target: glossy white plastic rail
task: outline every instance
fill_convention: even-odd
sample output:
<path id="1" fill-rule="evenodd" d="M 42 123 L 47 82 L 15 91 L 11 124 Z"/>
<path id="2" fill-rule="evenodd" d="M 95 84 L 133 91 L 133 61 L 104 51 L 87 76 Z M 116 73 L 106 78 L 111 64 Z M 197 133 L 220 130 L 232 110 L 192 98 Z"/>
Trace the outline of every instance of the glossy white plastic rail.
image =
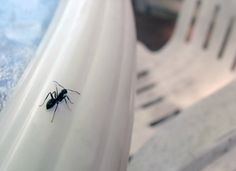
<path id="1" fill-rule="evenodd" d="M 127 165 L 133 117 L 133 97 L 135 69 L 135 33 L 130 1 L 122 0 L 111 1 L 107 0 L 61 0 L 59 7 L 45 37 L 38 50 L 34 59 L 25 72 L 3 112 L 0 118 L 0 171 L 71 171 L 75 170 L 88 171 L 125 171 Z M 53 123 L 51 119 L 55 108 L 46 111 L 45 105 L 40 107 L 47 94 L 56 90 L 56 84 L 52 81 L 57 81 L 66 88 L 80 91 L 80 95 L 68 91 L 68 95 L 74 104 L 69 103 L 70 109 L 62 101 L 58 106 Z M 63 89 L 57 85 L 59 92 Z"/>

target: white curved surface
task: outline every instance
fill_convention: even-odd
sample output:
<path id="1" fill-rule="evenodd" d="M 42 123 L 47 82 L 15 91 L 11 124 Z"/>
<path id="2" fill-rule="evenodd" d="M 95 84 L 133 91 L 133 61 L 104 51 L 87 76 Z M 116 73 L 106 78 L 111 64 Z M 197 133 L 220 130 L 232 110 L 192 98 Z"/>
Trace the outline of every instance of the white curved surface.
<path id="1" fill-rule="evenodd" d="M 75 170 L 92 171 L 121 171 L 126 170 L 133 117 L 133 89 L 135 60 L 134 56 L 135 36 L 130 2 L 124 0 L 116 1 L 102 0 L 98 1 L 88 0 L 62 0 L 52 23 L 42 43 L 39 48 L 35 58 L 24 74 L 0 119 L 0 171 L 14 171 L 18 170 L 31 171 Z M 69 110 L 65 104 L 60 103 L 53 123 L 50 122 L 53 114 L 53 110 L 47 110 L 43 107 L 39 107 L 48 93 L 55 90 L 54 79 L 67 88 L 79 91 L 81 95 L 79 96 L 73 93 L 68 93 L 73 103 Z"/>

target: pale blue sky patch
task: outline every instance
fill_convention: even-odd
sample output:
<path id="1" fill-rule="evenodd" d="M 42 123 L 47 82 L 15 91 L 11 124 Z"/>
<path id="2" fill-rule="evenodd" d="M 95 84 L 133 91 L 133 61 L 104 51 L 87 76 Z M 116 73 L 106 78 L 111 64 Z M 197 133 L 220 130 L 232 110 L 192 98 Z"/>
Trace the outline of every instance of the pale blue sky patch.
<path id="1" fill-rule="evenodd" d="M 47 29 L 49 24 L 58 4 L 58 0 L 0 0 L 0 111 L 4 106 L 7 98 L 9 94 L 12 89 L 16 84 L 30 60 L 33 58 L 35 51 Z"/>

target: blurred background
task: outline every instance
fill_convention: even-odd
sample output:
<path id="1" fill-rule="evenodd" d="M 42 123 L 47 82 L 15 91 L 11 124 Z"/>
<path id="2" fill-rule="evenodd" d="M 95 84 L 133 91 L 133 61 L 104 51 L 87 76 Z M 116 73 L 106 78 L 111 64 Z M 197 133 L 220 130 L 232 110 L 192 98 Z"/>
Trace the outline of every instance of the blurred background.
<path id="1" fill-rule="evenodd" d="M 138 80 L 137 87 L 137 91 L 135 111 L 135 122 L 134 131 L 131 149 L 131 155 L 135 154 L 155 133 L 156 129 L 162 123 L 162 119 L 164 122 L 168 116 L 176 115 L 181 112 L 178 106 L 173 108 L 172 104 L 165 104 L 163 109 L 162 104 L 158 107 L 160 102 L 162 101 L 163 97 L 159 97 L 159 93 L 156 94 L 155 90 L 153 91 L 151 90 L 155 89 L 157 80 L 153 80 L 153 75 L 158 77 L 158 67 L 156 67 L 157 73 L 152 72 L 155 62 L 155 58 L 162 57 L 164 56 L 155 56 L 155 53 L 160 51 L 165 48 L 172 36 L 175 29 L 177 18 L 182 6 L 183 0 L 132 0 L 134 11 L 135 20 L 137 36 L 137 41 L 140 46 L 137 46 L 137 59 L 138 57 L 137 76 Z M 155 116 L 160 113 L 160 117 Z M 148 99 L 146 96 L 152 97 Z M 165 108 L 171 108 L 168 110 Z M 154 124 L 157 122 L 159 124 Z"/>
<path id="2" fill-rule="evenodd" d="M 235 15 L 236 3 L 234 0 L 207 0 L 133 0 L 133 4 L 135 15 L 138 42 L 137 43 L 137 85 L 135 109 L 135 118 L 131 151 L 129 171 L 150 171 L 154 170 L 163 171 L 176 170 L 232 171 L 236 169 L 235 158 L 235 146 L 236 142 L 234 138 L 236 130 L 235 123 L 235 113 L 236 113 L 234 92 L 235 82 L 236 54 L 235 46 L 236 36 L 235 23 L 236 13 Z"/>

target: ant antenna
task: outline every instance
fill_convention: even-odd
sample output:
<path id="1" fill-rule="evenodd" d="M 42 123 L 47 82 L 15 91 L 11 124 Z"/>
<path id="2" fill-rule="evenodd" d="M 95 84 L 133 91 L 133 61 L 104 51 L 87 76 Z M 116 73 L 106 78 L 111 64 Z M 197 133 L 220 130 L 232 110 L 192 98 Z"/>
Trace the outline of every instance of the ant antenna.
<path id="1" fill-rule="evenodd" d="M 80 95 L 81 94 L 77 91 L 69 89 L 64 88 L 63 86 L 56 81 L 52 81 L 54 82 L 60 86 L 62 88 L 72 92 L 76 93 Z"/>
<path id="2" fill-rule="evenodd" d="M 80 95 L 81 94 L 77 91 L 69 89 L 66 89 L 66 90 L 76 93 Z"/>
<path id="3" fill-rule="evenodd" d="M 52 81 L 57 84 L 62 88 L 65 89 L 63 86 L 56 81 Z"/>

